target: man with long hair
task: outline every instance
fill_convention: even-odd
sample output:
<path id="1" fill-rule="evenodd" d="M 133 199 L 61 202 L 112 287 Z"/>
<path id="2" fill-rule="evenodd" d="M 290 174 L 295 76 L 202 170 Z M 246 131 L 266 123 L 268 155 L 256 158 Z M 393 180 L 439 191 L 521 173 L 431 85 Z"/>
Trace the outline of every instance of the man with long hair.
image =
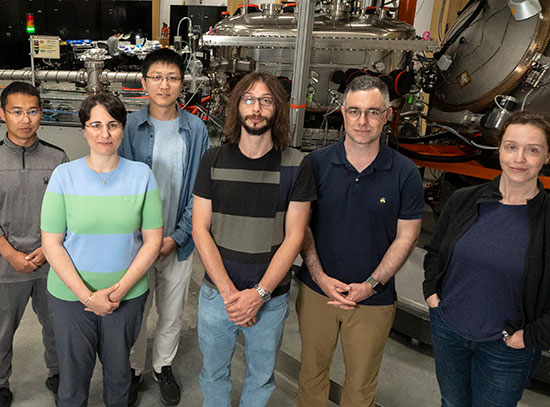
<path id="1" fill-rule="evenodd" d="M 206 407 L 230 406 L 231 400 L 230 366 L 238 331 L 244 334 L 247 369 L 242 388 L 240 407 L 260 407 L 266 405 L 275 387 L 274 380 L 275 359 L 281 343 L 284 324 L 287 315 L 290 284 L 289 270 L 301 247 L 311 202 L 316 195 L 311 169 L 302 163 L 304 155 L 289 147 L 289 106 L 282 86 L 273 75 L 256 72 L 245 76 L 235 87 L 230 97 L 224 131 L 227 144 L 210 150 L 202 157 L 194 188 L 193 237 L 206 271 L 199 298 L 198 327 L 199 344 L 203 355 L 203 368 L 199 379 Z"/>

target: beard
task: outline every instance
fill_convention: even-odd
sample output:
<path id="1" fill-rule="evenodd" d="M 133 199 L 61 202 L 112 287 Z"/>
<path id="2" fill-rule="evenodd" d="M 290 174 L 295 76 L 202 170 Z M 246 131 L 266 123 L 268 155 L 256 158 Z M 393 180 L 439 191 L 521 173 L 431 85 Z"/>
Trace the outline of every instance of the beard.
<path id="1" fill-rule="evenodd" d="M 243 117 L 239 112 L 239 121 L 242 127 L 251 135 L 257 136 L 262 135 L 272 128 L 276 120 L 275 115 L 268 119 L 263 116 L 261 116 L 266 122 L 265 126 L 257 127 L 252 127 L 246 124 L 246 120 L 255 116 L 250 115 Z"/>

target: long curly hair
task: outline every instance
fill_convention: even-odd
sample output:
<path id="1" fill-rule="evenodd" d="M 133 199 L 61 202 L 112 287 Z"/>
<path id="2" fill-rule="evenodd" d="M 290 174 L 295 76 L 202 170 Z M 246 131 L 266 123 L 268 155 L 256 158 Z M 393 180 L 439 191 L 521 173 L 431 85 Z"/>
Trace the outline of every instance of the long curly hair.
<path id="1" fill-rule="evenodd" d="M 237 84 L 231 93 L 227 106 L 224 128 L 224 134 L 226 141 L 230 144 L 236 144 L 239 142 L 241 133 L 241 121 L 239 115 L 239 109 L 240 99 L 256 82 L 263 82 L 270 91 L 274 99 L 275 115 L 275 122 L 272 128 L 272 139 L 274 146 L 277 151 L 283 151 L 289 146 L 290 138 L 289 105 L 287 99 L 287 94 L 277 78 L 271 74 L 260 72 L 253 72 L 243 77 Z"/>

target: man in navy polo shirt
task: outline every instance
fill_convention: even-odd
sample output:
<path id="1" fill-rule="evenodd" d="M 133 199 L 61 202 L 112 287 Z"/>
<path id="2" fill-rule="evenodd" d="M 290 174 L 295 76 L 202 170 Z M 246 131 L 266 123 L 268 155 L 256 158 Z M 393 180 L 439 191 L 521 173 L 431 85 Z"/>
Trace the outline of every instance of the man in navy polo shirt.
<path id="1" fill-rule="evenodd" d="M 298 407 L 327 405 L 329 390 L 329 370 L 339 335 L 343 348 L 346 376 L 340 405 L 345 407 L 374 406 L 378 373 L 385 344 L 394 319 L 396 294 L 394 276 L 400 269 L 415 246 L 420 229 L 423 212 L 423 191 L 421 177 L 413 162 L 380 142 L 381 132 L 392 111 L 386 86 L 378 77 L 362 76 L 352 81 L 346 90 L 342 110 L 346 133 L 343 141 L 310 154 L 308 158 L 315 176 L 318 199 L 312 203 L 312 213 L 302 252 L 304 263 L 297 276 L 301 280 L 297 302 L 297 308 L 302 343 L 301 370 L 299 377 Z"/>

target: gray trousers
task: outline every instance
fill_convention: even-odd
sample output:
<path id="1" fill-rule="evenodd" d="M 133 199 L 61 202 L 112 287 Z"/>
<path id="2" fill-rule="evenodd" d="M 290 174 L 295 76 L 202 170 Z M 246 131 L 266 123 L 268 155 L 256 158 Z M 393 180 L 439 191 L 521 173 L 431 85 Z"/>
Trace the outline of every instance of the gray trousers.
<path id="1" fill-rule="evenodd" d="M 147 292 L 139 297 L 121 302 L 119 307 L 112 314 L 100 317 L 89 311 L 84 311 L 84 305 L 77 301 L 64 301 L 48 295 L 52 317 L 60 367 L 60 383 L 58 395 L 58 407 L 84 407 L 88 405 L 89 385 L 98 355 L 103 367 L 103 400 L 106 407 L 127 407 L 129 387 L 131 382 L 131 375 L 129 359 L 130 350 L 139 334 Z"/>
<path id="2" fill-rule="evenodd" d="M 42 327 L 42 337 L 45 350 L 44 355 L 46 365 L 49 371 L 49 376 L 57 374 L 59 370 L 52 325 L 48 307 L 46 285 L 47 280 L 44 278 L 30 281 L 11 283 L 0 283 L 0 387 L 9 387 L 9 381 L 12 371 L 13 341 L 14 335 L 19 325 L 29 299 L 32 298 L 32 307 Z"/>

